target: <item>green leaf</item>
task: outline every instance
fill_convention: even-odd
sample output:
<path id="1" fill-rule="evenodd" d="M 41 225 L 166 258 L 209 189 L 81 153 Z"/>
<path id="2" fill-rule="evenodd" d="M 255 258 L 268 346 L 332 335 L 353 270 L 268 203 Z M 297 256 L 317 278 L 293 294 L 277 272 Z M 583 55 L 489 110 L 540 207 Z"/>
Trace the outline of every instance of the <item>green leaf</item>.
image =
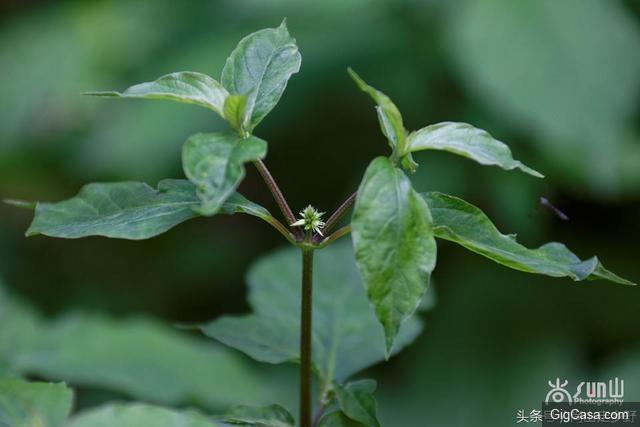
<path id="1" fill-rule="evenodd" d="M 54 237 L 75 238 L 90 236 L 101 236 L 137 240 L 156 236 L 189 219 L 199 216 L 196 210 L 201 205 L 194 184 L 186 180 L 167 179 L 160 182 L 157 190 L 144 183 L 134 182 L 104 183 L 95 183 L 84 186 L 76 197 L 56 203 L 37 203 L 34 219 L 26 234 L 30 236 L 41 234 Z M 266 220 L 271 218 L 269 211 L 236 193 L 229 197 L 220 211 L 227 214 L 246 213 Z"/>
<path id="2" fill-rule="evenodd" d="M 358 271 L 353 261 L 353 252 L 348 242 L 340 242 L 315 253 L 313 317 L 313 359 L 315 370 L 326 384 L 343 379 L 385 358 L 383 330 L 377 321 L 364 292 Z M 257 360 L 270 363 L 281 363 L 299 360 L 300 263 L 300 250 L 289 248 L 261 258 L 248 272 L 249 302 L 255 313 L 243 316 L 224 316 L 200 327 L 205 334 L 243 352 Z M 413 341 L 421 329 L 421 322 L 413 316 L 403 325 L 392 353 L 397 352 Z"/>
<path id="3" fill-rule="evenodd" d="M 144 400 L 164 404 L 178 404 L 195 401 L 209 408 L 216 409 L 242 401 L 257 401 L 265 399 L 269 392 L 267 386 L 234 354 L 223 348 L 194 338 L 147 318 L 139 318 L 115 320 L 102 316 L 83 313 L 70 313 L 49 324 L 40 324 L 35 340 L 12 355 L 11 365 L 14 370 L 21 373 L 35 374 L 44 378 L 68 381 L 73 384 L 117 391 Z"/>
<path id="4" fill-rule="evenodd" d="M 247 101 L 247 96 L 243 95 L 229 95 L 225 101 L 224 106 L 224 116 L 231 126 L 243 136 L 246 131 L 248 118 Z"/>
<path id="5" fill-rule="evenodd" d="M 251 131 L 274 107 L 282 96 L 290 76 L 300 70 L 301 58 L 295 39 L 291 37 L 284 21 L 279 27 L 260 30 L 243 38 L 227 60 L 223 69 L 221 79 L 222 84 L 231 94 L 248 96 L 247 104 L 250 118 L 247 131 Z"/>
<path id="6" fill-rule="evenodd" d="M 394 167 L 387 158 L 380 157 L 373 160 L 367 169 L 359 188 L 352 218 L 352 235 L 357 262 L 369 299 L 374 306 L 377 317 L 384 327 L 387 352 L 391 349 L 395 337 L 402 322 L 414 312 L 426 290 L 436 261 L 436 246 L 428 206 L 419 194 L 413 189 L 409 180 L 402 171 Z"/>
<path id="7" fill-rule="evenodd" d="M 399 110 L 389 97 L 380 91 L 369 85 L 352 69 L 348 67 L 348 72 L 359 88 L 370 96 L 377 105 L 376 109 L 382 132 L 388 140 L 391 148 L 402 160 L 403 167 L 413 172 L 416 169 L 417 165 L 413 160 L 407 148 L 406 135 L 406 131 L 403 124 L 402 116 Z"/>
<path id="8" fill-rule="evenodd" d="M 336 387 L 335 391 L 339 406 L 343 413 L 352 420 L 357 421 L 369 427 L 380 427 L 377 417 L 377 405 L 373 393 L 376 388 L 376 382 L 373 380 L 360 380 Z"/>
<path id="9" fill-rule="evenodd" d="M 291 414 L 286 409 L 279 405 L 273 405 L 262 407 L 252 407 L 243 405 L 239 405 L 232 408 L 221 420 L 227 423 L 259 427 L 294 427 L 295 421 Z"/>
<path id="10" fill-rule="evenodd" d="M 57 384 L 37 382 L 29 382 L 17 379 L 0 379 L 0 426 L 15 427 L 63 427 L 67 417 L 71 410 L 73 395 L 72 391 L 63 384 Z"/>
<path id="11" fill-rule="evenodd" d="M 583 262 L 563 244 L 555 242 L 548 243 L 537 249 L 529 249 L 516 242 L 515 236 L 501 234 L 490 220 L 480 209 L 458 198 L 433 191 L 424 195 L 433 216 L 434 228 L 436 237 L 455 242 L 498 263 L 517 270 L 556 277 L 569 277 L 575 281 L 601 279 L 627 285 L 635 284 L 605 269 L 595 256 Z"/>
<path id="12" fill-rule="evenodd" d="M 42 234 L 54 237 L 77 238 L 94 235 L 135 240 L 150 238 L 165 232 L 176 225 L 199 215 L 194 209 L 198 204 L 193 185 L 185 180 L 162 180 L 156 190 L 144 183 L 134 182 L 104 183 L 96 183 L 85 185 L 75 197 L 58 203 L 37 203 L 34 220 L 27 231 L 27 236 Z"/>
<path id="13" fill-rule="evenodd" d="M 203 215 L 212 215 L 222 208 L 224 202 L 233 194 L 245 175 L 244 163 L 261 159 L 265 157 L 267 149 L 267 145 L 265 141 L 255 137 L 242 138 L 238 136 L 226 133 L 211 133 L 207 134 L 196 134 L 188 139 L 183 148 L 182 160 L 185 174 L 197 187 L 197 193 L 202 205 L 196 209 Z"/>
<path id="14" fill-rule="evenodd" d="M 367 427 L 367 426 L 359 422 L 352 420 L 341 411 L 336 410 L 328 413 L 323 416 L 319 422 L 318 427 Z"/>
<path id="15" fill-rule="evenodd" d="M 153 82 L 147 82 L 131 86 L 122 93 L 113 91 L 99 92 L 88 92 L 87 95 L 110 97 L 156 99 L 164 99 L 203 106 L 212 110 L 224 117 L 223 111 L 228 92 L 219 82 L 207 75 L 195 72 L 176 72 L 162 76 Z"/>
<path id="16" fill-rule="evenodd" d="M 465 123 L 444 122 L 432 125 L 411 133 L 408 138 L 411 151 L 429 150 L 430 149 L 447 151 L 473 160 L 483 165 L 495 165 L 507 170 L 511 170 L 517 168 L 524 172 L 539 178 L 544 178 L 542 174 L 513 159 L 511 152 L 507 145 L 495 139 L 487 132 Z"/>
<path id="17" fill-rule="evenodd" d="M 223 427 L 223 425 L 215 422 L 204 415 L 194 411 L 179 411 L 146 404 L 111 404 L 83 412 L 73 418 L 67 427 L 140 427 L 144 426 L 163 427 Z"/>

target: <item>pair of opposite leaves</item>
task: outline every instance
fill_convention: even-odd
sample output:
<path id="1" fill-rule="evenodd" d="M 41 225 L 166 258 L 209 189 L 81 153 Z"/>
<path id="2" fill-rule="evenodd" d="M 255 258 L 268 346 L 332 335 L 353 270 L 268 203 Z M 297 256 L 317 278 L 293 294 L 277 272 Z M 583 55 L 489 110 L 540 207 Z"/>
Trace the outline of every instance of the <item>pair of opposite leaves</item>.
<path id="1" fill-rule="evenodd" d="M 401 167 L 412 172 L 417 166 L 411 156 L 411 152 L 428 149 L 445 150 L 471 159 L 483 165 L 495 165 L 507 170 L 519 169 L 538 178 L 542 175 L 513 158 L 508 147 L 484 131 L 464 123 L 439 123 L 407 134 L 399 110 L 386 95 L 365 83 L 355 72 L 349 70 L 359 87 L 374 99 L 382 131 L 388 140 L 392 151 L 390 158 L 379 157 L 371 162 L 360 185 L 352 220 L 353 238 L 357 261 L 368 296 L 385 330 L 387 355 L 401 324 L 413 313 L 426 289 L 436 261 L 435 237 L 452 240 L 499 263 L 519 270 L 554 276 L 567 276 L 575 280 L 602 278 L 626 284 L 631 283 L 605 270 L 595 257 L 583 262 L 563 245 L 552 243 L 533 251 L 520 245 L 511 237 L 500 234 L 479 209 L 457 198 L 437 193 L 418 195 Z M 156 190 L 141 183 L 92 184 L 85 186 L 75 198 L 55 204 L 38 204 L 34 221 L 27 233 L 72 238 L 93 235 L 134 239 L 153 237 L 189 218 L 218 213 L 248 213 L 269 221 L 272 217 L 267 210 L 247 200 L 235 191 L 245 174 L 244 163 L 261 159 L 266 155 L 266 142 L 251 135 L 254 128 L 278 102 L 291 75 L 300 69 L 301 58 L 296 44 L 283 23 L 279 28 L 258 31 L 244 38 L 226 61 L 220 83 L 205 74 L 189 72 L 172 73 L 152 82 L 136 85 L 123 92 L 95 92 L 94 95 L 133 98 L 167 99 L 207 107 L 223 117 L 237 133 L 198 134 L 188 139 L 183 150 L 183 167 L 188 180 L 164 180 Z"/>

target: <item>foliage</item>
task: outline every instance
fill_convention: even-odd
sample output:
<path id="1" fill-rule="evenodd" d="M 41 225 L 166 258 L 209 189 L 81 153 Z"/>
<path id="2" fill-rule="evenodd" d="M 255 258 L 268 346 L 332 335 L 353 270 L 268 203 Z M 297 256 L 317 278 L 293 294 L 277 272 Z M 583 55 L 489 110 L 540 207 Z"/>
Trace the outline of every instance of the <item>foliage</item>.
<path id="1" fill-rule="evenodd" d="M 534 250 L 523 247 L 511 236 L 502 235 L 479 209 L 459 199 L 439 193 L 418 194 L 408 177 L 418 166 L 411 153 L 424 150 L 443 150 L 507 170 L 518 170 L 542 179 L 542 174 L 514 159 L 509 148 L 486 132 L 464 123 L 443 122 L 408 133 L 399 109 L 387 96 L 349 70 L 357 85 L 374 99 L 382 132 L 388 140 L 391 154 L 371 161 L 356 192 L 324 223 L 311 205 L 314 221 L 296 221 L 281 191 L 263 163 L 268 143 L 254 136 L 252 131 L 279 102 L 290 77 L 300 69 L 301 55 L 284 22 L 277 28 L 257 31 L 241 40 L 226 62 L 219 82 L 200 73 L 184 72 L 166 75 L 155 81 L 134 86 L 122 92 L 93 92 L 89 94 L 126 98 L 164 99 L 206 107 L 222 117 L 233 131 L 194 135 L 183 144 L 182 165 L 187 180 L 163 180 L 156 190 L 142 183 L 89 184 L 74 198 L 58 203 L 38 203 L 29 233 L 71 238 L 96 235 L 137 240 L 155 236 L 188 219 L 220 213 L 249 213 L 267 222 L 303 253 L 303 290 L 298 287 L 293 248 L 263 259 L 249 272 L 250 300 L 254 314 L 220 318 L 201 327 L 204 333 L 263 362 L 302 361 L 300 425 L 311 427 L 309 391 L 311 365 L 320 381 L 317 426 L 378 426 L 373 381 L 345 382 L 351 375 L 407 346 L 420 331 L 420 322 L 412 316 L 422 300 L 436 264 L 436 238 L 452 240 L 499 263 L 523 271 L 578 280 L 599 278 L 625 284 L 634 284 L 603 268 L 596 257 L 583 262 L 560 243 L 551 243 Z M 238 407 L 214 419 L 198 413 L 176 411 L 147 405 L 127 405 L 102 408 L 71 421 L 72 426 L 139 424 L 213 426 L 225 423 L 267 427 L 294 425 L 293 417 L 282 407 Z M 245 175 L 245 164 L 251 162 L 258 168 L 286 220 L 285 224 L 235 192 Z M 354 251 L 342 245 L 319 252 L 313 274 L 313 254 L 351 232 Z M 354 209 L 350 224 L 333 232 L 333 228 L 353 204 Z M 76 334 L 92 333 L 91 322 L 77 326 Z M 50 368 L 71 376 L 62 360 Z M 315 327 L 303 322 L 313 306 Z M 111 375 L 87 381 L 107 382 L 116 377 Z M 129 390 L 133 387 L 124 380 L 114 386 Z M 156 398 L 160 400 L 180 400 L 183 395 Z M 312 305 L 312 278 L 317 289 Z M 75 371 L 77 382 L 84 382 L 80 371 Z M 301 310 L 303 323 L 297 319 Z"/>

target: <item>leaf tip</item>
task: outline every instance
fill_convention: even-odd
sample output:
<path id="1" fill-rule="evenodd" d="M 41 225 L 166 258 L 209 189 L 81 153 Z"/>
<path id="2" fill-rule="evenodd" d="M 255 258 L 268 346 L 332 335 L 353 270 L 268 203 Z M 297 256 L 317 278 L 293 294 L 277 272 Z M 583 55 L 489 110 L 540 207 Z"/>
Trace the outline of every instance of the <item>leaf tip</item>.
<path id="1" fill-rule="evenodd" d="M 3 203 L 4 203 L 11 206 L 26 209 L 35 209 L 37 202 L 26 201 L 24 200 L 19 199 L 5 198 L 6 199 L 2 199 Z"/>
<path id="2" fill-rule="evenodd" d="M 90 91 L 81 93 L 84 96 L 108 97 L 122 97 L 122 93 L 115 91 Z"/>

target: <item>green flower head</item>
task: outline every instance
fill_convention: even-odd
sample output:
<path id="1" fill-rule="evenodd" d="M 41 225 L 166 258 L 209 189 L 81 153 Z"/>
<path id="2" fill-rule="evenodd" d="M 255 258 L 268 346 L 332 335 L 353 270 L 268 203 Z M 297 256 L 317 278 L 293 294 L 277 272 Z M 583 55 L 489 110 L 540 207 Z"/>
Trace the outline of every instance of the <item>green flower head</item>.
<path id="1" fill-rule="evenodd" d="M 293 226 L 303 226 L 305 231 L 309 231 L 311 230 L 323 236 L 321 229 L 325 227 L 325 222 L 320 219 L 324 214 L 324 212 L 320 212 L 312 206 L 308 205 L 305 209 L 301 210 L 299 214 L 302 218 L 290 225 Z"/>

